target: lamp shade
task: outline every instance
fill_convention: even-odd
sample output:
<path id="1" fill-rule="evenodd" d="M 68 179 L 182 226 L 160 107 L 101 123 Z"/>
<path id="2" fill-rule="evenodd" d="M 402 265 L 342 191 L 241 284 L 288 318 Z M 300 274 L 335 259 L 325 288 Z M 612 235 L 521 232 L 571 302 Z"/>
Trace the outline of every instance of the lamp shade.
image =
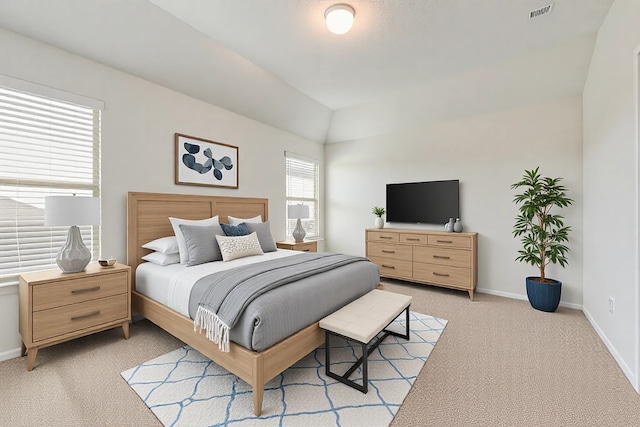
<path id="1" fill-rule="evenodd" d="M 326 9 L 325 14 L 325 18 L 327 27 L 333 34 L 345 34 L 351 29 L 354 21 L 355 11 L 352 7 L 346 4 L 335 4 Z"/>
<path id="2" fill-rule="evenodd" d="M 309 218 L 309 206 L 301 204 L 297 204 L 293 205 L 288 205 L 288 217 L 291 219 L 304 219 Z"/>
<path id="3" fill-rule="evenodd" d="M 99 198 L 74 196 L 47 196 L 45 199 L 45 213 L 44 226 L 67 226 L 90 225 L 98 225 L 100 222 L 100 202 Z"/>

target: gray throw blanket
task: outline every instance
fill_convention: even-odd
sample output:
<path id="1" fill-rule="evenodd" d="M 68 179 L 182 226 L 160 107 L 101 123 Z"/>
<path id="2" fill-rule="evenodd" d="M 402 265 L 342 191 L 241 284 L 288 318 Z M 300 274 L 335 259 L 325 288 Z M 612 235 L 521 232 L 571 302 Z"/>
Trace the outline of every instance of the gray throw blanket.
<path id="1" fill-rule="evenodd" d="M 194 329 L 205 329 L 207 338 L 218 344 L 219 348 L 225 352 L 229 352 L 229 330 L 234 327 L 245 309 L 253 300 L 271 289 L 326 271 L 348 264 L 360 261 L 370 262 L 365 258 L 341 254 L 319 253 L 302 253 L 296 255 L 239 267 L 205 276 L 196 282 L 192 290 L 191 299 L 198 298 L 198 307 L 194 322 Z"/>

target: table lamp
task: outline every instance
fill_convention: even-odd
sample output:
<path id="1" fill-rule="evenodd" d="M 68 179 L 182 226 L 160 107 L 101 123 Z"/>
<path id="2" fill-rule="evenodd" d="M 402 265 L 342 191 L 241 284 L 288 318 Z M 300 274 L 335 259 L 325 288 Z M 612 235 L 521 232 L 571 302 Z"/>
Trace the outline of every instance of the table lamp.
<path id="1" fill-rule="evenodd" d="M 98 225 L 100 221 L 100 198 L 88 197 L 80 197 L 75 196 L 45 196 L 45 216 L 44 225 L 52 227 L 57 226 L 70 226 L 65 244 L 60 250 L 56 257 L 56 262 L 63 273 L 73 273 L 83 271 L 92 258 L 91 252 L 84 243 L 78 225 Z"/>
<path id="2" fill-rule="evenodd" d="M 297 204 L 295 205 L 288 205 L 288 217 L 291 219 L 297 219 L 296 227 L 292 234 L 293 237 L 296 242 L 303 242 L 306 233 L 301 224 L 301 219 L 309 218 L 309 205 Z"/>

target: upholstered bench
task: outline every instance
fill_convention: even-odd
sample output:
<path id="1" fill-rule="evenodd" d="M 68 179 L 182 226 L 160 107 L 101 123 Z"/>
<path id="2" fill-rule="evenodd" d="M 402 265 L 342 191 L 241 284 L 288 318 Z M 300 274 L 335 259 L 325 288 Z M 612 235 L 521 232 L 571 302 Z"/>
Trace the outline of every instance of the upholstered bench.
<path id="1" fill-rule="evenodd" d="M 325 330 L 325 374 L 364 393 L 368 393 L 368 371 L 367 360 L 369 356 L 387 336 L 392 335 L 409 340 L 409 310 L 412 297 L 376 289 L 363 296 L 324 318 L 319 323 L 320 328 Z M 362 350 L 362 357 L 341 376 L 331 371 L 331 354 L 330 339 L 332 335 L 360 343 Z M 406 330 L 405 335 L 385 329 L 404 311 L 406 314 Z M 362 386 L 347 378 L 362 364 L 363 380 Z M 382 331 L 383 335 L 378 336 Z"/>

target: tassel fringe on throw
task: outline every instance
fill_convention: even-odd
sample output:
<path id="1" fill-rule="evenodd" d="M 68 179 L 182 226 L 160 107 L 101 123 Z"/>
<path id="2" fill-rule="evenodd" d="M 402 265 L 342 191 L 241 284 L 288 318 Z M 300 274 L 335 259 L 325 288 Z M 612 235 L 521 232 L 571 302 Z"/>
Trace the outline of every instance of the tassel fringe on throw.
<path id="1" fill-rule="evenodd" d="M 199 306 L 194 322 L 194 332 L 199 328 L 198 332 L 201 332 L 203 328 L 206 332 L 206 337 L 218 345 L 219 349 L 224 352 L 229 352 L 229 327 L 222 322 L 217 315 L 203 306 Z"/>

